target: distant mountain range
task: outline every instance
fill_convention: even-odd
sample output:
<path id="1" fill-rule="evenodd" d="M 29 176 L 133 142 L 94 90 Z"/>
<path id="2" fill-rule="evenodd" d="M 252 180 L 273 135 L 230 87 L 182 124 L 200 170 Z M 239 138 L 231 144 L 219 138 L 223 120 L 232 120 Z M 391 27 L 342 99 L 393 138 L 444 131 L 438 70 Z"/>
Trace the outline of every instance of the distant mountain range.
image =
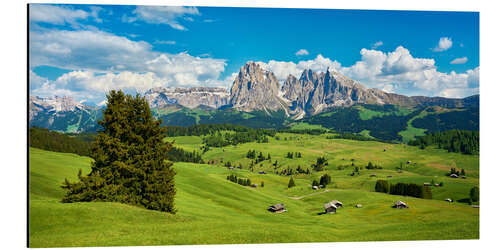
<path id="1" fill-rule="evenodd" d="M 428 107 L 439 107 L 456 112 L 474 110 L 478 117 L 479 95 L 462 98 L 451 98 L 415 96 L 411 97 L 386 92 L 372 88 L 367 88 L 361 84 L 335 71 L 329 69 L 325 72 L 316 72 L 309 69 L 302 72 L 300 78 L 290 75 L 281 85 L 272 71 L 264 70 L 258 63 L 249 62 L 242 66 L 229 91 L 222 88 L 201 87 L 191 88 L 154 88 L 146 91 L 144 95 L 156 116 L 163 119 L 165 125 L 175 125 L 186 126 L 202 123 L 233 123 L 256 127 L 285 127 L 298 122 L 314 123 L 335 129 L 340 121 L 336 119 L 331 126 L 315 116 L 331 113 L 335 109 L 349 110 L 356 113 L 361 110 L 358 106 L 363 105 L 373 107 L 380 106 L 382 110 L 392 110 L 382 107 L 389 106 L 403 107 L 407 110 L 424 110 Z M 75 132 L 94 131 L 98 128 L 97 121 L 102 115 L 99 107 L 79 103 L 71 97 L 61 97 L 43 98 L 31 96 L 29 101 L 30 109 L 29 114 L 30 126 L 37 126 L 65 132 Z"/>

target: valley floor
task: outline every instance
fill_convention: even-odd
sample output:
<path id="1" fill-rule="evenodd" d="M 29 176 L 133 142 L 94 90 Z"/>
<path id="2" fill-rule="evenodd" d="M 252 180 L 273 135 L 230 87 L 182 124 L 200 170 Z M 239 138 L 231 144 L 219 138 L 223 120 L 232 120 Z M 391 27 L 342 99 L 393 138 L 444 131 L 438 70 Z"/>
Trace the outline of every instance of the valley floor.
<path id="1" fill-rule="evenodd" d="M 437 149 L 420 149 L 403 145 L 328 139 L 322 136 L 279 134 L 280 140 L 271 139 L 269 143 L 251 143 L 212 149 L 203 155 L 204 160 L 215 159 L 243 165 L 243 169 L 230 170 L 221 164 L 211 165 L 207 164 L 175 163 L 177 193 L 175 202 L 178 213 L 173 215 L 117 203 L 99 202 L 65 204 L 60 202 L 64 192 L 60 187 L 65 178 L 75 181 L 78 169 L 89 172 L 91 159 L 71 154 L 57 153 L 30 148 L 30 247 L 54 247 L 205 244 L 360 241 L 479 239 L 479 209 L 460 202 L 449 203 L 442 200 L 449 197 L 457 201 L 466 198 L 471 187 L 479 185 L 479 157 L 445 152 Z M 376 179 L 386 179 L 392 182 L 411 182 L 419 184 L 433 180 L 437 183 L 444 182 L 443 187 L 432 187 L 433 200 L 397 196 L 373 192 Z M 309 175 L 302 174 L 294 177 L 297 186 L 288 190 L 287 186 L 290 176 L 282 176 L 272 173 L 282 168 L 311 165 L 318 156 L 326 156 L 329 162 L 327 170 Z M 272 159 L 256 166 L 253 172 L 248 170 L 249 160 L 244 157 L 250 148 L 271 155 Z M 337 166 L 352 164 L 351 158 L 356 166 L 365 166 L 368 161 L 384 166 L 382 170 L 362 170 L 359 176 L 350 176 L 352 166 L 339 171 Z M 191 150 L 199 150 L 201 137 L 177 137 L 176 146 Z M 265 183 L 264 187 L 252 188 L 239 185 L 226 180 L 226 176 L 233 173 L 241 177 L 250 178 L 253 183 Z M 331 175 L 333 183 L 326 188 L 330 191 L 310 189 L 312 180 L 317 179 L 324 173 Z M 334 199 L 341 200 L 345 204 L 335 214 L 323 214 L 323 204 Z M 467 171 L 467 179 L 452 179 L 445 176 L 451 166 Z M 288 213 L 272 214 L 265 209 L 269 206 L 281 202 L 286 205 Z M 403 200 L 409 205 L 410 209 L 395 209 L 390 207 L 398 200 Z M 302 152 L 303 157 L 298 159 L 285 158 L 287 151 Z M 401 173 L 395 170 L 404 161 L 404 168 Z M 276 159 L 279 164 L 277 170 L 271 165 Z M 355 204 L 362 204 L 363 208 L 356 208 Z M 409 160 L 417 164 L 405 164 Z M 268 174 L 257 174 L 264 170 Z"/>

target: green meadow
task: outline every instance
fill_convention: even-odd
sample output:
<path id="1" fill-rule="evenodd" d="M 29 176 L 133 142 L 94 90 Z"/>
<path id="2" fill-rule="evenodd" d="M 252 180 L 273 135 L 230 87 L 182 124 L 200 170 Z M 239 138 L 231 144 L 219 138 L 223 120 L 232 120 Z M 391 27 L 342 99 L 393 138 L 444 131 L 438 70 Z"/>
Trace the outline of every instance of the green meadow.
<path id="1" fill-rule="evenodd" d="M 212 160 L 215 164 L 174 163 L 177 194 L 175 200 L 177 211 L 175 215 L 117 203 L 103 202 L 75 203 L 60 203 L 64 192 L 60 187 L 65 178 L 75 181 L 79 168 L 86 174 L 90 171 L 91 159 L 73 154 L 59 153 L 30 148 L 30 204 L 29 233 L 30 247 L 51 247 L 213 244 L 308 242 L 479 239 L 479 209 L 458 201 L 468 198 L 470 188 L 479 185 L 479 156 L 450 153 L 440 149 L 428 147 L 424 150 L 402 144 L 390 144 L 372 141 L 360 141 L 336 139 L 327 139 L 327 135 L 308 135 L 285 133 L 278 133 L 276 137 L 270 138 L 268 143 L 248 143 L 220 148 L 212 148 L 202 156 L 205 161 Z M 421 199 L 374 192 L 375 181 L 379 179 L 385 179 L 392 183 L 400 182 L 421 184 L 428 182 L 443 183 L 443 187 L 431 187 L 433 199 Z M 286 188 L 290 177 L 275 174 L 286 168 L 309 167 L 321 156 L 327 157 L 328 165 L 324 171 L 294 175 L 296 187 Z M 167 139 L 175 142 L 175 146 L 190 151 L 200 151 L 203 138 L 195 136 L 181 136 Z M 272 157 L 257 164 L 250 171 L 250 160 L 245 157 L 250 149 Z M 324 189 L 312 190 L 311 182 L 326 173 L 332 177 L 332 183 Z M 334 199 L 342 201 L 344 205 L 336 214 L 323 214 L 323 204 Z M 230 174 L 251 179 L 252 183 L 260 184 L 257 188 L 242 186 L 225 179 Z M 451 167 L 466 170 L 467 179 L 454 179 L 446 176 Z M 283 201 L 289 211 L 285 213 L 273 214 L 266 210 L 269 206 Z M 397 199 L 408 203 L 409 209 L 395 209 L 391 207 Z M 301 152 L 302 158 L 286 158 L 287 152 Z M 383 169 L 369 170 L 364 168 L 370 161 Z M 242 165 L 242 169 L 227 169 L 223 164 L 229 161 L 234 166 Z M 350 176 L 355 167 L 362 167 L 359 175 Z M 451 198 L 456 202 L 448 203 L 444 198 Z M 356 208 L 355 204 L 362 204 L 363 208 Z M 277 167 L 272 166 L 277 161 Z"/>

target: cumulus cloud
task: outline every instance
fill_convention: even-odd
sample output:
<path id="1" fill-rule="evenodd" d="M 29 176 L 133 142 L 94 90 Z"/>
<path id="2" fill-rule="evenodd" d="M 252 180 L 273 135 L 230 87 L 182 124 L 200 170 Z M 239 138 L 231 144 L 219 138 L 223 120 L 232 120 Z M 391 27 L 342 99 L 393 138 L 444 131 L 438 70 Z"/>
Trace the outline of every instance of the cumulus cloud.
<path id="1" fill-rule="evenodd" d="M 383 42 L 381 41 L 379 41 L 373 44 L 372 45 L 372 49 L 375 49 L 383 45 Z"/>
<path id="2" fill-rule="evenodd" d="M 192 56 L 185 52 L 174 54 L 155 52 L 149 43 L 142 41 L 132 41 L 127 38 L 100 31 L 76 30 L 78 31 L 51 30 L 44 32 L 30 32 L 30 67 L 35 67 L 44 65 L 73 70 L 78 69 L 63 75 L 54 81 L 44 82 L 35 75 L 31 77 L 34 84 L 30 88 L 34 94 L 53 95 L 56 89 L 65 91 L 75 96 L 83 96 L 88 95 L 102 96 L 107 90 L 119 88 L 141 92 L 152 87 L 165 86 L 221 86 L 225 83 L 218 78 L 224 70 L 226 65 L 225 59 Z M 96 101 L 89 97 L 89 100 Z"/>
<path id="3" fill-rule="evenodd" d="M 341 64 L 337 61 L 333 61 L 319 54 L 316 58 L 310 60 L 300 61 L 297 63 L 291 62 L 287 62 L 271 60 L 267 63 L 263 62 L 257 62 L 265 69 L 273 72 L 280 81 L 284 81 L 290 74 L 298 78 L 305 69 L 310 69 L 317 72 L 324 71 L 328 68 L 337 70 L 341 68 Z"/>
<path id="4" fill-rule="evenodd" d="M 30 22 L 41 22 L 54 24 L 58 25 L 62 25 L 69 24 L 73 26 L 79 26 L 78 21 L 81 20 L 85 20 L 91 17 L 97 22 L 102 22 L 98 15 L 102 9 L 98 7 L 92 7 L 90 12 L 85 11 L 80 9 L 76 9 L 69 7 L 53 5 L 41 4 L 29 4 L 29 18 Z"/>
<path id="5" fill-rule="evenodd" d="M 264 69 L 273 71 L 280 81 L 284 81 L 289 74 L 299 77 L 304 69 L 311 69 L 317 72 L 324 71 L 328 68 L 338 71 L 370 88 L 377 88 L 387 92 L 409 95 L 441 96 L 452 97 L 463 97 L 478 93 L 479 89 L 479 67 L 469 70 L 464 73 L 457 73 L 453 71 L 449 73 L 439 72 L 435 63 L 434 59 L 421 58 L 417 58 L 412 55 L 409 50 L 399 45 L 394 51 L 386 53 L 378 50 L 368 49 L 363 48 L 360 52 L 361 59 L 350 66 L 343 66 L 338 62 L 329 58 L 319 55 L 315 59 L 309 60 L 303 60 L 296 63 L 272 60 L 268 62 L 258 62 Z"/>
<path id="6" fill-rule="evenodd" d="M 450 64 L 463 64 L 467 62 L 468 60 L 468 58 L 466 57 L 460 57 L 462 58 L 457 58 L 451 61 Z"/>
<path id="7" fill-rule="evenodd" d="M 187 16 L 190 15 L 201 15 L 201 14 L 196 7 L 169 6 L 139 6 L 132 12 L 133 16 L 129 17 L 127 16 L 123 16 L 122 21 L 127 22 L 134 22 L 140 20 L 152 24 L 164 24 L 168 25 L 173 28 L 179 30 L 187 30 L 187 28 L 179 23 L 179 18 L 188 21 L 193 21 L 192 17 Z"/>
<path id="8" fill-rule="evenodd" d="M 452 42 L 451 38 L 445 37 L 441 37 L 439 41 L 437 46 L 432 50 L 436 52 L 441 52 L 447 50 L 452 47 L 453 42 Z"/>
<path id="9" fill-rule="evenodd" d="M 305 49 L 301 49 L 295 53 L 296 56 L 300 56 L 309 55 L 309 52 Z"/>
<path id="10" fill-rule="evenodd" d="M 408 49 L 400 46 L 392 52 L 386 53 L 376 50 L 361 49 L 361 60 L 349 67 L 342 67 L 341 72 L 354 79 L 359 81 L 368 87 L 375 87 L 390 92 L 395 92 L 410 95 L 419 95 L 457 97 L 463 97 L 467 92 L 469 96 L 478 92 L 477 88 L 479 85 L 479 67 L 473 70 L 469 70 L 464 73 L 457 73 L 453 71 L 449 73 L 439 72 L 433 59 L 419 58 L 413 57 Z M 453 91 L 445 91 L 450 89 L 456 89 Z"/>

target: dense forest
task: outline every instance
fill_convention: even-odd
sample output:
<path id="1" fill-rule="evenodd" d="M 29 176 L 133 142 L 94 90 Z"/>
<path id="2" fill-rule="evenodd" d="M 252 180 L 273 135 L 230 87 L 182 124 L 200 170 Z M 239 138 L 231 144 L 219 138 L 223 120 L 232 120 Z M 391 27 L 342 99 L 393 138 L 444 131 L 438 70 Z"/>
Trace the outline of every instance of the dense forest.
<path id="1" fill-rule="evenodd" d="M 421 112 L 422 108 L 418 108 L 411 113 L 405 116 L 401 115 L 390 114 L 379 117 L 373 117 L 368 120 L 361 119 L 360 114 L 361 111 L 353 107 L 341 107 L 333 109 L 329 112 L 310 117 L 304 119 L 304 122 L 320 125 L 340 133 L 359 133 L 364 130 L 369 130 L 371 136 L 386 141 L 400 141 L 402 136 L 397 133 L 406 129 L 408 121 L 414 116 Z M 364 105 L 362 106 L 373 111 L 393 112 L 395 108 L 391 105 L 377 106 L 379 105 Z"/>
<path id="2" fill-rule="evenodd" d="M 419 137 L 414 140 L 409 142 L 408 144 L 414 146 L 418 146 L 423 149 L 428 146 L 433 145 L 443 149 L 448 150 L 448 152 L 460 152 L 464 154 L 479 154 L 479 131 L 453 130 L 448 131 L 431 133 L 427 135 Z"/>
<path id="3" fill-rule="evenodd" d="M 29 146 L 45 150 L 57 152 L 72 153 L 77 154 L 83 156 L 89 156 L 91 143 L 95 135 L 90 134 L 70 135 L 61 133 L 54 131 L 49 131 L 48 129 L 35 127 L 31 127 L 29 130 Z"/>
<path id="4" fill-rule="evenodd" d="M 479 131 L 479 110 L 478 106 L 473 108 L 469 108 L 464 111 L 453 111 L 435 114 L 429 114 L 424 117 L 416 119 L 411 123 L 415 127 L 427 129 L 427 132 L 437 132 L 457 129 L 460 130 L 464 130 Z"/>

